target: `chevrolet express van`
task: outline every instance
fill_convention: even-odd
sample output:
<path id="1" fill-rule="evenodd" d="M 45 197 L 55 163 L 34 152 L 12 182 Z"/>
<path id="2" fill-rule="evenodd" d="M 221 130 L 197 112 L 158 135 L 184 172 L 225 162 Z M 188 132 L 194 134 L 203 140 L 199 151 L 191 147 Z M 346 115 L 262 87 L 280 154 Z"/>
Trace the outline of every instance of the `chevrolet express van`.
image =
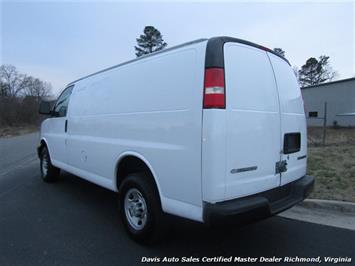
<path id="1" fill-rule="evenodd" d="M 208 39 L 201 39 L 138 58 L 92 74 L 72 82 L 64 89 L 52 109 L 44 101 L 39 112 L 52 115 L 42 123 L 38 150 L 42 179 L 50 183 L 57 178 L 61 169 L 101 186 L 118 193 L 121 217 L 127 231 L 137 241 L 148 242 L 157 236 L 165 224 L 166 213 L 209 224 L 226 221 L 235 222 L 271 216 L 293 206 L 307 197 L 313 186 L 314 178 L 306 175 L 307 141 L 306 124 L 302 97 L 296 78 L 288 61 L 267 48 L 247 41 L 229 37 L 217 37 Z"/>

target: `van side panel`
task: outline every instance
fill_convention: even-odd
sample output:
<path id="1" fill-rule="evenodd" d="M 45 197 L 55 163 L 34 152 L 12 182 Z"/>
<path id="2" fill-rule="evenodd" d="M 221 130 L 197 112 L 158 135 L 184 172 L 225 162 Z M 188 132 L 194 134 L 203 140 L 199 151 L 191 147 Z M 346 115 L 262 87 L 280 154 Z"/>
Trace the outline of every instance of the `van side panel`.
<path id="1" fill-rule="evenodd" d="M 275 165 L 280 159 L 281 144 L 280 139 L 280 120 L 278 96 L 273 71 L 265 51 L 243 44 L 227 42 L 224 46 L 225 78 L 226 82 L 226 119 L 227 123 L 226 154 L 226 181 L 225 200 L 246 196 L 277 187 L 280 183 L 280 175 L 275 172 Z"/>
<path id="2" fill-rule="evenodd" d="M 306 120 L 304 112 L 304 107 L 301 92 L 296 78 L 291 67 L 283 60 L 274 54 L 268 53 L 274 72 L 278 90 L 280 101 L 281 125 L 281 142 L 284 144 L 285 134 L 290 133 L 301 133 L 300 151 L 287 154 L 282 153 L 281 160 L 285 160 L 287 163 L 287 171 L 282 173 L 281 174 L 281 185 L 286 184 L 302 177 L 306 174 L 307 158 L 306 159 L 307 151 L 307 137 Z"/>
<path id="3" fill-rule="evenodd" d="M 167 52 L 112 69 L 79 81 L 76 85 L 70 102 L 68 130 L 69 131 L 68 152 L 70 167 L 78 168 L 110 181 L 114 190 L 115 178 L 115 170 L 118 159 L 122 153 L 138 153 L 149 162 L 155 173 L 155 177 L 159 187 L 164 211 L 196 220 L 202 220 L 201 155 L 202 104 L 205 50 L 207 41 Z M 186 205 L 191 205 L 194 213 L 186 214 Z"/>
<path id="4" fill-rule="evenodd" d="M 203 127 L 202 150 L 202 172 L 203 200 L 207 202 L 214 203 L 224 199 L 226 185 L 225 181 L 226 175 L 226 133 L 227 124 L 226 123 L 226 113 L 224 109 L 203 109 Z"/>

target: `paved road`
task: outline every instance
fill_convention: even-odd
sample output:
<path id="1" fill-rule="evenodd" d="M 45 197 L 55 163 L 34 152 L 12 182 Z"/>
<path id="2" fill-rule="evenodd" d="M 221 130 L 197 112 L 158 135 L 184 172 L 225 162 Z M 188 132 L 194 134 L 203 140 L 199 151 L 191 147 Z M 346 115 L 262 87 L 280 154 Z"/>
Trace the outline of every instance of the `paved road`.
<path id="1" fill-rule="evenodd" d="M 39 135 L 38 133 L 29 134 L 10 138 L 0 138 L 0 176 L 3 176 L 10 172 L 14 169 L 20 167 L 18 166 L 26 165 L 31 162 L 35 161 L 36 147 L 38 143 Z"/>
<path id="2" fill-rule="evenodd" d="M 124 231 L 117 213 L 115 194 L 64 172 L 60 181 L 54 184 L 44 184 L 39 177 L 38 161 L 33 150 L 36 146 L 37 134 L 0 140 L 1 167 L 0 178 L 0 265 L 138 265 L 142 256 L 152 257 L 213 256 L 250 256 L 254 257 L 267 256 L 291 256 L 312 257 L 317 256 L 352 257 L 354 261 L 355 231 L 303 222 L 279 217 L 274 217 L 258 223 L 240 228 L 229 227 L 217 229 L 209 229 L 191 222 L 175 222 L 169 238 L 161 244 L 153 247 L 139 246 L 128 238 Z"/>

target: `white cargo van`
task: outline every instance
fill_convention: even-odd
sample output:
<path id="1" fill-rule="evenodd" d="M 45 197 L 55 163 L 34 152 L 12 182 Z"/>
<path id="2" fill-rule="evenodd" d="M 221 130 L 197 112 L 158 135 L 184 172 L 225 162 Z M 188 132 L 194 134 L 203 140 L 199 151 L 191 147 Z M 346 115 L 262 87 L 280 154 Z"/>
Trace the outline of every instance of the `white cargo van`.
<path id="1" fill-rule="evenodd" d="M 307 197 L 313 186 L 314 178 L 306 175 L 307 137 L 303 101 L 294 73 L 288 61 L 265 47 L 246 41 L 229 37 L 216 37 L 191 42 L 142 57 L 95 73 L 70 83 L 60 96 L 52 109 L 48 103 L 42 103 L 39 112 L 52 115 L 42 123 L 40 143 L 38 149 L 42 178 L 47 182 L 55 180 L 62 169 L 96 184 L 118 193 L 122 219 L 129 234 L 138 241 L 148 241 L 155 237 L 164 223 L 165 214 L 170 214 L 205 223 L 232 221 L 236 223 L 263 218 L 285 210 Z"/>

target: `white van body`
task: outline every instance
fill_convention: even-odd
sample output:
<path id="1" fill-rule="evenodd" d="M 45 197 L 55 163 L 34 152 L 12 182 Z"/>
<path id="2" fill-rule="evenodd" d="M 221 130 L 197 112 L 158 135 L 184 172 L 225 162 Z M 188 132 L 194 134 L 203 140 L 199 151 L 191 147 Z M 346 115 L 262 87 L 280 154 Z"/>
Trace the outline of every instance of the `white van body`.
<path id="1" fill-rule="evenodd" d="M 228 37 L 218 37 L 199 40 L 136 59 L 93 74 L 68 84 L 66 106 L 61 111 L 61 96 L 53 110 L 53 116 L 42 123 L 40 148 L 46 145 L 54 166 L 113 191 L 119 191 L 122 178 L 120 171 L 121 164 L 128 156 L 132 163 L 124 168 L 134 167 L 133 157 L 149 170 L 156 184 L 163 212 L 206 223 L 213 215 L 225 216 L 239 214 L 246 211 L 252 212 L 262 205 L 271 215 L 290 207 L 305 198 L 313 185 L 313 178 L 306 176 L 307 136 L 303 102 L 300 90 L 292 69 L 287 61 L 266 48 L 246 41 Z M 224 73 L 224 87 L 219 91 L 218 86 L 206 91 L 207 69 L 221 69 Z M 224 96 L 224 106 L 204 107 L 205 96 L 212 91 Z M 57 115 L 64 110 L 65 116 Z"/>

